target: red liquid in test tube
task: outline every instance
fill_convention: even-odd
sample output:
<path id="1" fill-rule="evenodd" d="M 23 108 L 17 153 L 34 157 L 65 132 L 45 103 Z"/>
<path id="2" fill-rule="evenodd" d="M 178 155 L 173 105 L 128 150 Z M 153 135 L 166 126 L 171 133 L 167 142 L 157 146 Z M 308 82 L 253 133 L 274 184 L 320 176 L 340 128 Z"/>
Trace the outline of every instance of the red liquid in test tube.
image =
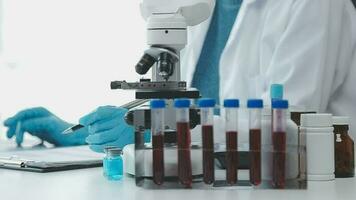
<path id="1" fill-rule="evenodd" d="M 215 179 L 214 166 L 214 125 L 214 108 L 216 103 L 215 99 L 209 98 L 203 98 L 198 101 L 198 103 L 200 110 L 200 116 L 202 128 L 202 138 L 203 160 L 203 179 L 206 184 L 211 184 L 213 183 Z"/>
<path id="2" fill-rule="evenodd" d="M 180 181 L 185 187 L 190 188 L 192 187 L 192 172 L 191 159 L 190 150 L 191 140 L 190 131 L 190 127 L 188 122 L 177 122 L 177 132 L 178 154 L 178 176 Z"/>
<path id="3" fill-rule="evenodd" d="M 281 189 L 285 187 L 285 171 L 286 151 L 286 132 L 273 132 L 273 144 L 274 148 L 273 157 L 273 175 L 272 173 L 273 179 L 273 186 L 276 188 L 281 188 Z"/>
<path id="4" fill-rule="evenodd" d="M 224 99 L 225 116 L 225 120 L 226 142 L 226 180 L 227 184 L 233 185 L 237 183 L 238 179 L 238 109 L 240 105 L 240 103 L 238 99 L 226 99 L 225 101 Z"/>
<path id="5" fill-rule="evenodd" d="M 157 100 L 151 100 L 150 104 L 151 112 L 151 122 L 152 144 L 152 166 L 153 182 L 158 185 L 162 185 L 164 181 L 164 126 L 164 117 L 165 101 L 156 99 Z"/>
<path id="6" fill-rule="evenodd" d="M 286 166 L 286 130 L 287 124 L 286 126 L 287 117 L 288 101 L 284 100 L 273 100 L 272 103 L 273 114 L 272 133 L 273 155 L 272 166 L 272 183 L 273 187 L 280 189 L 285 188 L 286 180 L 285 182 Z"/>
<path id="7" fill-rule="evenodd" d="M 206 184 L 210 184 L 214 182 L 214 153 L 213 134 L 213 126 L 209 125 L 206 125 L 202 126 L 203 149 L 203 169 L 204 181 Z"/>
<path id="8" fill-rule="evenodd" d="M 249 99 L 247 103 L 247 107 L 249 108 L 249 139 L 250 161 L 250 183 L 254 185 L 259 185 L 261 182 L 261 136 L 262 118 L 263 100 L 261 99 Z"/>
<path id="9" fill-rule="evenodd" d="M 238 173 L 237 174 L 238 166 L 238 161 L 237 142 L 238 132 L 236 131 L 230 131 L 226 132 L 226 180 L 228 184 L 235 184 L 237 183 L 237 179 Z"/>
<path id="10" fill-rule="evenodd" d="M 164 138 L 163 134 L 159 134 L 157 135 L 153 135 L 152 138 L 153 158 L 153 181 L 158 185 L 164 184 L 163 183 L 164 179 L 164 160 L 163 156 L 164 156 L 163 152 L 164 144 Z"/>
<path id="11" fill-rule="evenodd" d="M 261 130 L 259 129 L 251 129 L 249 134 L 250 138 L 250 182 L 254 185 L 259 185 L 261 182 Z"/>

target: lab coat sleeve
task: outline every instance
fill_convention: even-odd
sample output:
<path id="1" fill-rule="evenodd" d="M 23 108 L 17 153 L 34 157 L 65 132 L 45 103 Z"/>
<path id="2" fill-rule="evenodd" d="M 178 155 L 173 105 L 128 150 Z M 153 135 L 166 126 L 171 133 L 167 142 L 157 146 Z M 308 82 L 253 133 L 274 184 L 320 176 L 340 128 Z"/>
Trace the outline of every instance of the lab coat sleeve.
<path id="1" fill-rule="evenodd" d="M 290 18 L 285 30 L 278 42 L 273 53 L 268 67 L 266 72 L 265 87 L 262 95 L 265 100 L 269 100 L 269 85 L 275 83 L 285 84 L 285 98 L 290 100 L 291 105 L 298 106 L 309 110 L 320 111 L 325 111 L 333 86 L 333 82 L 338 56 L 338 50 L 340 47 L 340 35 L 339 31 L 341 28 L 337 26 L 337 22 L 340 22 L 342 15 L 343 3 L 336 3 L 344 1 L 324 0 L 296 0 L 292 6 Z"/>

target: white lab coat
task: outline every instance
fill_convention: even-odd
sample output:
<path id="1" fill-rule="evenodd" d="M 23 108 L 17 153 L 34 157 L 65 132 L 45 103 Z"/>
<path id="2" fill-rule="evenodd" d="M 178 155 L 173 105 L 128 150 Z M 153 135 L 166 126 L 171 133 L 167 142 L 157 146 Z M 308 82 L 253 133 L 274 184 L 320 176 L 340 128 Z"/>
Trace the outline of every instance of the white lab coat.
<path id="1" fill-rule="evenodd" d="M 330 112 L 336 115 L 350 116 L 352 125 L 351 133 L 356 134 L 356 92 L 353 87 L 356 83 L 356 53 L 355 48 L 356 40 L 355 9 L 350 0 L 244 0 L 220 60 L 220 103 L 226 98 L 239 98 L 244 102 L 249 98 L 262 98 L 269 103 L 269 86 L 273 83 L 280 83 L 285 85 L 285 98 L 289 100 L 292 105 L 319 112 Z M 188 44 L 182 55 L 182 74 L 184 79 L 191 83 L 200 54 L 211 19 L 197 26 L 190 28 L 188 35 Z M 240 118 L 246 119 L 246 112 Z"/>

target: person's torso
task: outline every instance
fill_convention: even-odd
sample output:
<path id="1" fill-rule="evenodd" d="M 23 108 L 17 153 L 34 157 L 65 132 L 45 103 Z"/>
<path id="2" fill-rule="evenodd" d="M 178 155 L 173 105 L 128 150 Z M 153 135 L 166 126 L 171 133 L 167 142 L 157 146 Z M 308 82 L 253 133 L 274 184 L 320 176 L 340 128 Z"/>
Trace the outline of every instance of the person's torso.
<path id="1" fill-rule="evenodd" d="M 225 48 L 221 56 L 219 68 L 220 86 L 220 100 L 227 98 L 239 98 L 243 102 L 249 98 L 261 98 L 262 94 L 269 86 L 270 81 L 266 75 L 266 72 L 270 66 L 273 59 L 274 51 L 277 47 L 279 42 L 287 29 L 293 13 L 293 6 L 296 0 L 245 0 L 236 19 Z M 331 80 L 325 80 L 333 84 L 332 82 L 339 81 L 345 82 L 338 88 L 327 89 L 331 92 L 325 98 L 322 108 L 318 112 L 324 112 L 328 111 L 341 115 L 353 115 L 356 123 L 356 106 L 353 106 L 353 100 L 356 100 L 356 95 L 351 91 L 353 79 L 356 78 L 356 74 L 349 74 L 346 81 L 339 78 L 338 73 L 342 74 L 349 73 L 342 71 L 344 67 L 340 66 L 335 71 L 331 71 L 326 77 L 331 77 Z M 190 28 L 188 36 L 189 43 L 183 54 L 182 61 L 182 78 L 190 84 L 194 74 L 196 66 L 210 22 L 208 20 L 199 26 Z M 338 102 L 336 107 L 333 102 Z M 356 66 L 351 66 L 354 70 Z"/>
<path id="2" fill-rule="evenodd" d="M 245 99 L 249 97 L 256 97 L 260 96 L 263 89 L 268 86 L 263 84 L 265 81 L 263 75 L 269 67 L 269 63 L 273 55 L 272 53 L 285 30 L 289 20 L 290 10 L 294 0 L 261 0 L 245 0 L 236 19 L 225 48 L 222 53 L 219 66 L 220 84 L 220 98 L 238 98 Z M 210 19 L 199 26 L 191 28 L 188 37 L 189 43 L 182 59 L 183 76 L 186 81 L 190 84 L 193 78 L 197 62 L 199 58 L 205 37 L 210 23 Z"/>

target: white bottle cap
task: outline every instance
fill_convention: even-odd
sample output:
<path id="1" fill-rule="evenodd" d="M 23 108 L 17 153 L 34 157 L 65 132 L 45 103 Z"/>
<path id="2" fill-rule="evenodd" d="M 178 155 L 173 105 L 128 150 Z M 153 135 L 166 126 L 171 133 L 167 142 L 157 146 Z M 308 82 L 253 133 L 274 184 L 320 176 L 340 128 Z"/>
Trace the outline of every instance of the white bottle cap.
<path id="1" fill-rule="evenodd" d="M 332 127 L 333 125 L 333 123 L 332 114 L 302 114 L 301 117 L 301 126 L 304 127 Z"/>
<path id="2" fill-rule="evenodd" d="M 341 116 L 334 116 L 333 119 L 333 125 L 349 125 L 350 121 L 350 118 L 349 117 Z"/>

